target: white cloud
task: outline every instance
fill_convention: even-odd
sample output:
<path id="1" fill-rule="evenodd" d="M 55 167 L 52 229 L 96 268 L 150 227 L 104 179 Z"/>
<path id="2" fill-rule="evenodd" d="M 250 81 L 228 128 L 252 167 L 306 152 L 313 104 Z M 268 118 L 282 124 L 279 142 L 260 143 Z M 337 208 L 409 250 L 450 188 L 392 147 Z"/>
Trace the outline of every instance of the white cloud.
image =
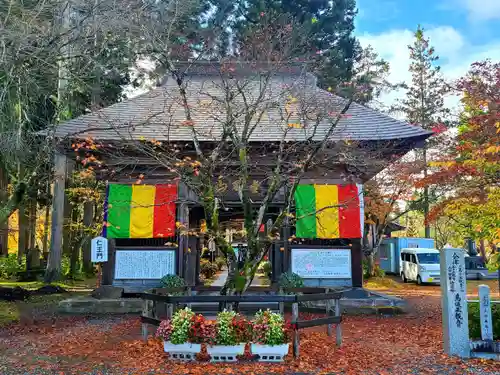
<path id="1" fill-rule="evenodd" d="M 480 21 L 481 20 L 491 20 L 500 19 L 500 0 L 483 0 L 479 2 L 476 0 L 461 0 L 463 5 L 469 13 L 472 20 Z"/>
<path id="2" fill-rule="evenodd" d="M 426 36 L 430 37 L 430 44 L 435 47 L 437 53 L 440 57 L 439 63 L 441 66 L 444 77 L 448 80 L 454 80 L 464 75 L 468 70 L 471 63 L 488 58 L 495 60 L 500 60 L 500 41 L 480 46 L 471 46 L 462 34 L 454 28 L 447 25 L 425 29 Z M 371 45 L 379 55 L 390 63 L 391 72 L 389 78 L 392 83 L 411 81 L 411 74 L 408 69 L 410 63 L 408 47 L 413 41 L 413 31 L 406 29 L 398 29 L 376 34 L 369 34 L 357 35 L 363 47 Z M 404 96 L 404 91 L 400 90 L 384 94 L 381 98 L 383 106 L 389 106 L 394 103 L 396 99 Z M 457 96 L 446 98 L 446 105 L 455 110 L 458 108 L 459 100 Z"/>

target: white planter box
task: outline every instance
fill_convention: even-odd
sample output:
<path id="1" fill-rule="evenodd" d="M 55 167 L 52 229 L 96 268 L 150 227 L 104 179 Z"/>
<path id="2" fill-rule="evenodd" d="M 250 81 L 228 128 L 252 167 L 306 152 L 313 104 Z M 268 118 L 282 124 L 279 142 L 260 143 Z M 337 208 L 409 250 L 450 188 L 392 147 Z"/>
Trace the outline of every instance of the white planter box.
<path id="1" fill-rule="evenodd" d="M 273 346 L 267 345 L 255 344 L 251 344 L 251 350 L 252 354 L 259 356 L 259 362 L 283 362 L 284 358 L 288 353 L 289 349 L 289 343 L 286 344 Z"/>
<path id="2" fill-rule="evenodd" d="M 164 351 L 168 353 L 172 359 L 184 361 L 192 361 L 196 359 L 196 355 L 201 351 L 201 344 L 183 343 L 185 344 L 173 344 L 169 341 L 164 341 Z"/>
<path id="3" fill-rule="evenodd" d="M 219 345 L 215 345 L 213 346 L 207 345 L 207 351 L 211 358 L 211 362 L 237 362 L 237 355 L 243 355 L 245 348 L 245 344 L 238 345 L 231 346 Z"/>

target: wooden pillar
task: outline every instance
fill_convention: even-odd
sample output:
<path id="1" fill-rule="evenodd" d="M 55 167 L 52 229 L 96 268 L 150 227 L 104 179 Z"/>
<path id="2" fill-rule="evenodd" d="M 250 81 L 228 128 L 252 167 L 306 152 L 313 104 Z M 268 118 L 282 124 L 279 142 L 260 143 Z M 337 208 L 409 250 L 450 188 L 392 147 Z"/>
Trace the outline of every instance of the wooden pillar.
<path id="1" fill-rule="evenodd" d="M 189 208 L 187 203 L 180 203 L 177 208 L 177 214 L 178 220 L 181 224 L 183 226 L 180 231 L 178 238 L 179 238 L 178 244 L 178 248 L 177 271 L 178 275 L 182 277 L 184 276 L 184 257 L 187 251 L 189 245 L 188 242 L 189 235 L 188 237 L 187 232 L 189 225 Z"/>
<path id="2" fill-rule="evenodd" d="M 90 273 L 92 269 L 91 256 L 91 239 L 89 235 L 87 239 L 84 243 L 82 247 L 82 259 L 83 271 L 86 273 Z M 93 223 L 94 211 L 94 202 L 90 201 L 84 202 L 83 223 L 86 228 L 91 228 Z"/>
<path id="3" fill-rule="evenodd" d="M 352 282 L 352 286 L 354 287 L 363 288 L 363 276 L 362 263 L 363 255 L 362 250 L 361 239 L 353 239 L 351 242 L 351 266 Z"/>
<path id="4" fill-rule="evenodd" d="M 196 268 L 197 258 L 198 238 L 193 236 L 189 236 L 187 242 L 188 245 L 187 250 L 184 254 L 184 260 L 185 258 L 184 267 L 185 265 L 184 274 L 184 278 L 187 285 L 192 286 L 196 286 L 196 276 L 197 266 Z"/>
<path id="5" fill-rule="evenodd" d="M 61 271 L 62 249 L 63 226 L 64 216 L 66 165 L 66 156 L 57 152 L 54 154 L 54 179 L 53 190 L 52 213 L 51 240 L 50 245 L 50 249 L 45 277 L 45 280 L 49 282 L 58 279 Z"/>
<path id="6" fill-rule="evenodd" d="M 115 262 L 116 256 L 116 240 L 111 238 L 108 241 L 108 262 L 103 263 L 102 270 L 102 285 L 112 285 L 114 277 Z"/>
<path id="7" fill-rule="evenodd" d="M 287 218 L 283 229 L 283 244 L 284 250 L 281 255 L 282 255 L 282 272 L 286 272 L 291 271 L 291 244 L 289 240 L 290 236 L 291 236 L 289 223 Z"/>
<path id="8" fill-rule="evenodd" d="M 294 358 L 298 358 L 299 356 L 299 348 L 300 344 L 299 331 L 297 328 L 297 323 L 299 319 L 299 306 L 297 302 L 292 303 L 292 319 L 291 323 L 294 325 L 293 340 L 293 354 Z"/>

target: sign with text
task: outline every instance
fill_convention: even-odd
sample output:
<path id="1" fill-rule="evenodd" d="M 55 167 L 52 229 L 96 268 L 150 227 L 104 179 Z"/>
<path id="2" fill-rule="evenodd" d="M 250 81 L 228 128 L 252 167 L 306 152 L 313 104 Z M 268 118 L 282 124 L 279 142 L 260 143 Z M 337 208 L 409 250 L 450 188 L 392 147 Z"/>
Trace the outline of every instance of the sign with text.
<path id="1" fill-rule="evenodd" d="M 444 248 L 441 254 L 441 280 L 442 302 L 443 328 L 444 350 L 449 355 L 457 355 L 461 357 L 469 357 L 470 353 L 468 318 L 467 302 L 466 295 L 466 275 L 464 253 L 463 249 L 454 249 Z"/>
<path id="2" fill-rule="evenodd" d="M 116 252 L 115 269 L 115 279 L 161 279 L 164 275 L 175 274 L 175 250 L 117 250 Z"/>
<path id="3" fill-rule="evenodd" d="M 108 239 L 103 237 L 97 237 L 91 240 L 91 262 L 96 263 L 107 262 L 108 260 Z"/>
<path id="4" fill-rule="evenodd" d="M 489 286 L 485 285 L 479 285 L 478 290 L 480 309 L 481 331 L 481 336 L 482 340 L 489 341 L 493 341 L 493 328 L 491 307 L 490 290 Z"/>
<path id="5" fill-rule="evenodd" d="M 293 272 L 304 278 L 346 279 L 352 278 L 351 269 L 351 253 L 350 249 L 309 249 L 293 248 L 291 254 L 291 267 Z"/>

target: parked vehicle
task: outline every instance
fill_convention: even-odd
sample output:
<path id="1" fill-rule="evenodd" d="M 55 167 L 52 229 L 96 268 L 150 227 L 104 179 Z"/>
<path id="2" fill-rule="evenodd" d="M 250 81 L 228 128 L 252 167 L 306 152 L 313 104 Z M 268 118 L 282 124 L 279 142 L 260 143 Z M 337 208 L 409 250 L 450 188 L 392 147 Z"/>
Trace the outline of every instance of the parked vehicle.
<path id="1" fill-rule="evenodd" d="M 403 282 L 415 281 L 419 286 L 423 283 L 440 283 L 440 253 L 438 249 L 416 248 L 406 248 L 401 250 L 400 265 L 401 275 Z"/>
<path id="2" fill-rule="evenodd" d="M 409 248 L 415 248 L 419 249 L 422 248 L 429 249 L 435 248 L 435 243 L 433 239 L 423 238 L 401 237 L 392 237 L 383 239 L 378 252 L 378 260 L 381 268 L 385 273 L 390 274 L 401 275 L 400 263 L 400 253 L 402 249 Z"/>

